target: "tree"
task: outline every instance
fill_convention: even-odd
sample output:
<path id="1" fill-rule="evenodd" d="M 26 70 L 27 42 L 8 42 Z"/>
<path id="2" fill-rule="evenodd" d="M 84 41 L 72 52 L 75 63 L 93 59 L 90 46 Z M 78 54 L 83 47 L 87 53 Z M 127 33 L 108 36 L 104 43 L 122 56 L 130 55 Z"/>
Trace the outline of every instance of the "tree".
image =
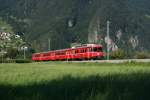
<path id="1" fill-rule="evenodd" d="M 6 52 L 4 53 L 8 56 L 7 57 L 11 58 L 15 58 L 17 56 L 18 52 L 19 48 L 20 50 L 21 45 L 23 45 L 25 43 L 22 38 L 18 35 L 15 35 L 13 30 L 12 26 L 7 23 L 3 20 L 2 19 L 1 17 L 0 20 L 0 53 Z M 2 55 L 3 57 L 3 54 Z"/>
<path id="2" fill-rule="evenodd" d="M 114 51 L 110 53 L 110 55 L 112 59 L 122 59 L 126 57 L 126 54 L 124 50 L 120 49 L 116 50 L 118 51 Z"/>

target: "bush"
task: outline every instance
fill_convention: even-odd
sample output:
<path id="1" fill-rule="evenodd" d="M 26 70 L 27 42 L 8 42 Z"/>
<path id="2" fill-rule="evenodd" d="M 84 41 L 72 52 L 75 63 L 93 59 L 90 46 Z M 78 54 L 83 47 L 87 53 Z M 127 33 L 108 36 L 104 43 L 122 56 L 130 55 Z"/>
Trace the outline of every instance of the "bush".
<path id="1" fill-rule="evenodd" d="M 144 59 L 149 58 L 149 57 L 148 53 L 141 51 L 143 52 L 137 52 L 135 53 L 135 57 L 133 58 L 140 59 Z"/>
<path id="2" fill-rule="evenodd" d="M 122 59 L 126 57 L 126 54 L 124 50 L 120 49 L 116 50 L 118 51 L 114 51 L 110 53 L 110 57 L 113 59 Z"/>
<path id="3" fill-rule="evenodd" d="M 0 60 L 0 63 L 31 63 L 33 61 L 26 59 L 11 59 L 7 60 L 9 59 L 3 59 L 5 60 Z"/>
<path id="4" fill-rule="evenodd" d="M 10 60 L 3 59 L 5 60 L 0 59 L 0 63 L 14 63 L 15 61 L 16 60 L 8 59 Z"/>
<path id="5" fill-rule="evenodd" d="M 31 63 L 32 61 L 28 59 L 17 59 L 16 58 L 15 63 Z"/>
<path id="6" fill-rule="evenodd" d="M 15 59 L 18 54 L 18 50 L 15 48 L 6 48 L 8 49 L 7 52 L 6 57 L 10 58 Z"/>

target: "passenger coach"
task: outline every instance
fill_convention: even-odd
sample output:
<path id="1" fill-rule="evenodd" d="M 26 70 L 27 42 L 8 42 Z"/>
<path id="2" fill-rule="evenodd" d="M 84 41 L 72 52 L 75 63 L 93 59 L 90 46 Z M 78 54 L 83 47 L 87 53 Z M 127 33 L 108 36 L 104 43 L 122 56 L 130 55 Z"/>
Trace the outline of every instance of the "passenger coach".
<path id="1" fill-rule="evenodd" d="M 32 60 L 35 61 L 56 61 L 71 60 L 81 60 L 96 59 L 102 59 L 104 56 L 103 47 L 102 45 L 94 44 L 87 44 L 85 45 L 79 46 L 71 48 L 59 50 L 52 51 L 39 53 L 36 53 L 32 55 Z"/>

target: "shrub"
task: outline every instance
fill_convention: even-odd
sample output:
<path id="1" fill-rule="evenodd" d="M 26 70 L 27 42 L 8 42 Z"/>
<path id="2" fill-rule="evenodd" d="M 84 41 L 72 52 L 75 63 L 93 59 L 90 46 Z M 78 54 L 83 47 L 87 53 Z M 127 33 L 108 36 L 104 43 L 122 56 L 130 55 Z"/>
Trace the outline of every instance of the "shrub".
<path id="1" fill-rule="evenodd" d="M 122 59 L 126 57 L 126 54 L 124 50 L 120 49 L 116 50 L 118 51 L 114 51 L 110 53 L 110 57 L 113 59 Z"/>
<path id="2" fill-rule="evenodd" d="M 133 58 L 140 59 L 144 59 L 149 58 L 149 56 L 147 52 L 142 52 L 144 51 L 140 52 L 136 52 L 135 54 L 135 57 Z"/>
<path id="3" fill-rule="evenodd" d="M 28 59 L 16 59 L 15 62 L 18 63 L 31 63 L 32 61 Z"/>
<path id="4" fill-rule="evenodd" d="M 8 59 L 10 60 L 6 59 L 2 60 L 0 58 L 0 63 L 31 63 L 33 61 L 26 59 Z"/>
<path id="5" fill-rule="evenodd" d="M 10 58 L 15 59 L 18 54 L 18 50 L 15 48 L 6 48 L 8 49 L 7 52 L 6 57 Z"/>
<path id="6" fill-rule="evenodd" d="M 0 59 L 0 63 L 14 63 L 15 61 L 16 60 L 8 59 L 10 60 L 3 59 L 5 60 Z"/>

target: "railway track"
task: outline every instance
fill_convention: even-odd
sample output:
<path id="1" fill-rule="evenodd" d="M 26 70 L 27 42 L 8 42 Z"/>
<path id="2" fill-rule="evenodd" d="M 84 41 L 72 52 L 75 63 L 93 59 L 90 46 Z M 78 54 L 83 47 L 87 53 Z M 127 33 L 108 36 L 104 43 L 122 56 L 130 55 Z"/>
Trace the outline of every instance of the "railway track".
<path id="1" fill-rule="evenodd" d="M 118 63 L 131 62 L 137 62 L 150 63 L 150 59 L 125 59 L 123 60 L 93 60 L 79 61 L 71 61 L 72 62 L 78 63 L 87 62 L 96 63 L 94 62 L 101 63 Z M 70 61 L 69 61 L 69 62 L 70 62 Z"/>

